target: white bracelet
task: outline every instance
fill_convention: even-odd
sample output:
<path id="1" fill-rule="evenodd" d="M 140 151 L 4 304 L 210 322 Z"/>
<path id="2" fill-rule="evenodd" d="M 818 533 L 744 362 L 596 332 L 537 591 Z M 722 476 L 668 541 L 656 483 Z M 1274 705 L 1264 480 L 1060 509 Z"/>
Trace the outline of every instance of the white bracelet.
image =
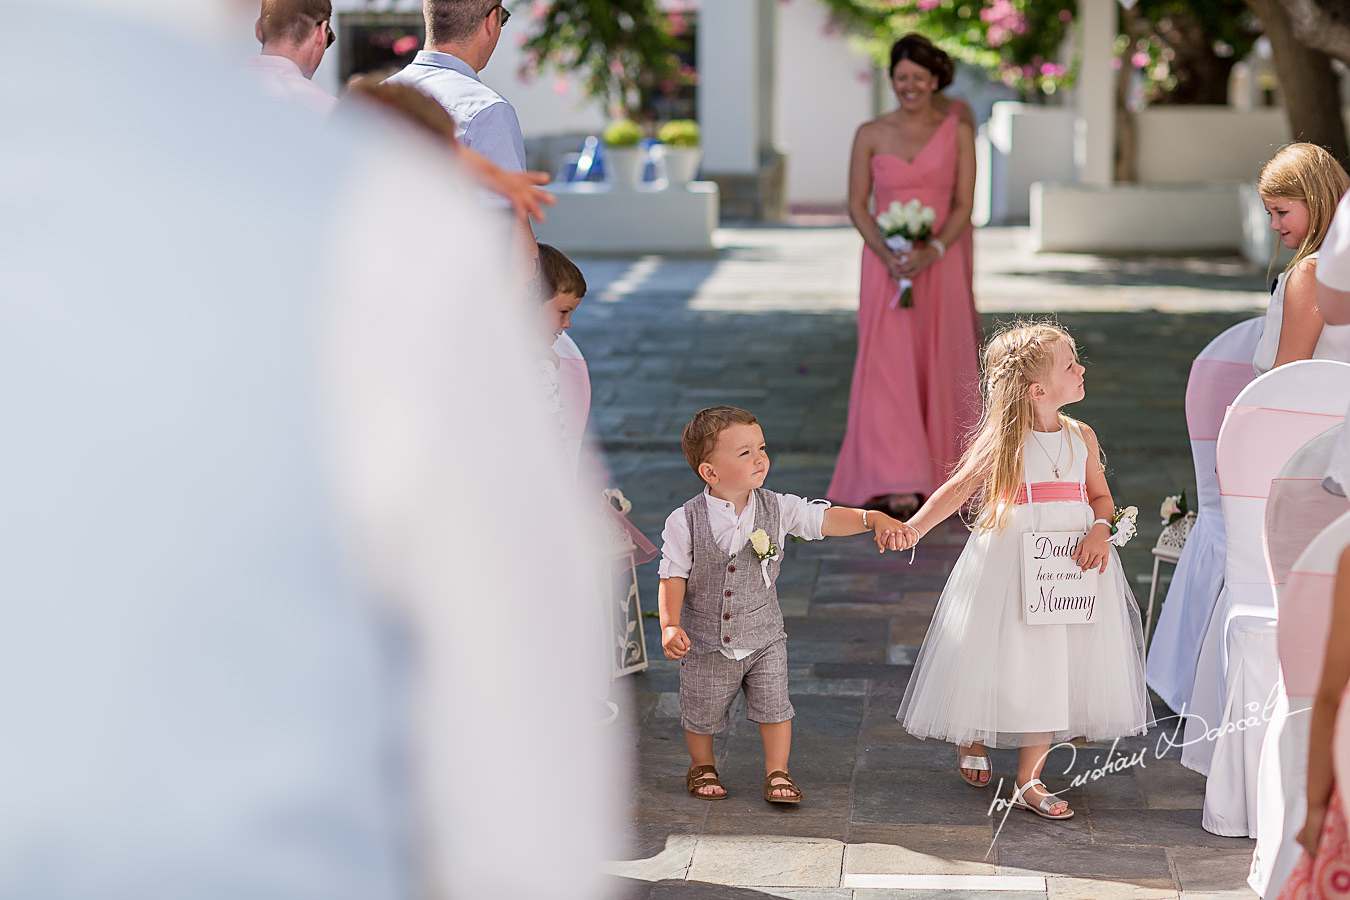
<path id="1" fill-rule="evenodd" d="M 928 243 L 930 247 L 934 247 L 938 253 L 938 258 L 942 258 L 945 254 L 946 250 L 946 244 L 939 239 L 934 237 L 929 239 Z"/>
<path id="2" fill-rule="evenodd" d="M 867 520 L 867 512 L 869 512 L 865 509 L 861 511 L 862 515 L 862 523 L 865 529 L 869 528 Z"/>
<path id="3" fill-rule="evenodd" d="M 1098 524 L 1103 524 L 1107 526 L 1109 532 L 1114 531 L 1114 529 L 1110 521 L 1102 518 L 1098 518 L 1091 525 L 1089 531 L 1093 527 Z"/>

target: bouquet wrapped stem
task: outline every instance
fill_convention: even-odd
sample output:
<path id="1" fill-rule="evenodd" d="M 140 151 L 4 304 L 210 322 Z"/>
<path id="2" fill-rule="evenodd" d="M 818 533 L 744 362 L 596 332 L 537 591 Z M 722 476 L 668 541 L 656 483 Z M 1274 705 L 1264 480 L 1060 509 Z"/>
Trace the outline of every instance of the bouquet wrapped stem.
<path id="1" fill-rule="evenodd" d="M 900 278 L 897 283 L 897 292 L 889 304 L 889 308 L 912 308 L 914 304 L 911 278 Z M 886 244 L 894 252 L 899 252 L 912 250 L 914 246 L 913 241 L 900 235 L 894 235 L 886 238 Z"/>

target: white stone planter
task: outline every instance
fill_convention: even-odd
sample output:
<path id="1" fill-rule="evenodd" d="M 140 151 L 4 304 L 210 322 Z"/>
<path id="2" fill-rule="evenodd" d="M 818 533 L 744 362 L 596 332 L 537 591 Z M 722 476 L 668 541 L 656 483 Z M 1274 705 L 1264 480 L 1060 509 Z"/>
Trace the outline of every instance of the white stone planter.
<path id="1" fill-rule="evenodd" d="M 662 150 L 667 183 L 669 187 L 682 187 L 694 179 L 702 158 L 701 147 L 691 147 L 687 148 L 663 146 Z"/>
<path id="2" fill-rule="evenodd" d="M 641 183 L 645 164 L 645 153 L 642 147 L 606 147 L 604 152 L 606 180 L 615 190 L 636 190 Z"/>

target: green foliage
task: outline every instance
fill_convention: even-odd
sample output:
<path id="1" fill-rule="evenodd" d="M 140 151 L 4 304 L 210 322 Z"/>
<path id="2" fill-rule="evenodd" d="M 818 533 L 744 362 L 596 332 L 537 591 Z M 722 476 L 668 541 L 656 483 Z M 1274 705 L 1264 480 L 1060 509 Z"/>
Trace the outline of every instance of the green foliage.
<path id="1" fill-rule="evenodd" d="M 693 74 L 679 62 L 677 36 L 684 26 L 681 14 L 662 10 L 660 0 L 536 0 L 525 12 L 532 35 L 524 44 L 526 59 L 520 70 L 527 76 L 548 68 L 579 77 L 586 95 L 603 100 L 613 114 L 626 114 L 641 107 L 644 94 L 691 80 Z"/>
<path id="2" fill-rule="evenodd" d="M 642 138 L 642 130 L 634 121 L 623 119 L 611 123 L 603 130 L 602 139 L 604 146 L 619 148 L 637 146 Z"/>
<path id="3" fill-rule="evenodd" d="M 669 146 L 676 147 L 692 148 L 700 146 L 700 131 L 697 122 L 693 120 L 682 119 L 667 122 L 659 129 L 657 137 L 660 142 Z"/>
<path id="4" fill-rule="evenodd" d="M 992 77 L 1020 90 L 1024 96 L 1049 94 L 1072 82 L 1076 63 L 1059 60 L 1060 48 L 1077 14 L 1077 0 L 821 0 L 841 26 L 857 33 L 881 66 L 888 65 L 887 51 L 895 39 L 911 30 L 923 33 L 959 61 L 986 69 Z M 1213 59 L 1239 59 L 1248 53 L 1257 34 L 1245 0 L 1141 0 L 1121 16 L 1122 35 L 1116 49 L 1123 62 L 1142 71 L 1149 96 L 1156 99 L 1197 76 L 1224 79 L 1228 66 L 1209 72 L 1200 71 Z"/>
<path id="5" fill-rule="evenodd" d="M 1052 93 L 1073 80 L 1072 67 L 1061 64 L 1057 56 L 1074 18 L 1076 0 L 821 0 L 839 25 L 857 34 L 879 66 L 885 68 L 889 63 L 889 47 L 902 34 L 917 31 L 926 36 L 960 62 L 987 70 L 991 77 L 1020 90 L 1024 95 Z"/>

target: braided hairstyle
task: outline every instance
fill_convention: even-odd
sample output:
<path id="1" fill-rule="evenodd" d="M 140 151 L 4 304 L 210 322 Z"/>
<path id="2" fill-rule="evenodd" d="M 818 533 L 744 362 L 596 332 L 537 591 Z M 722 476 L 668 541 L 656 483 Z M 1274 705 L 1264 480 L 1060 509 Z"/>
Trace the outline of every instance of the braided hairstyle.
<path id="1" fill-rule="evenodd" d="M 984 410 L 973 439 L 961 462 L 961 466 L 971 465 L 979 482 L 972 500 L 975 527 L 998 531 L 1007 526 L 1015 497 L 1024 480 L 1023 448 L 1034 423 L 1034 412 L 1029 389 L 1049 373 L 1054 362 L 1056 345 L 1064 345 L 1076 356 L 1076 342 L 1067 332 L 1054 323 L 1016 322 L 997 333 L 988 343 L 983 354 L 983 376 Z M 1060 412 L 1059 417 L 1065 427 L 1074 421 Z"/>

